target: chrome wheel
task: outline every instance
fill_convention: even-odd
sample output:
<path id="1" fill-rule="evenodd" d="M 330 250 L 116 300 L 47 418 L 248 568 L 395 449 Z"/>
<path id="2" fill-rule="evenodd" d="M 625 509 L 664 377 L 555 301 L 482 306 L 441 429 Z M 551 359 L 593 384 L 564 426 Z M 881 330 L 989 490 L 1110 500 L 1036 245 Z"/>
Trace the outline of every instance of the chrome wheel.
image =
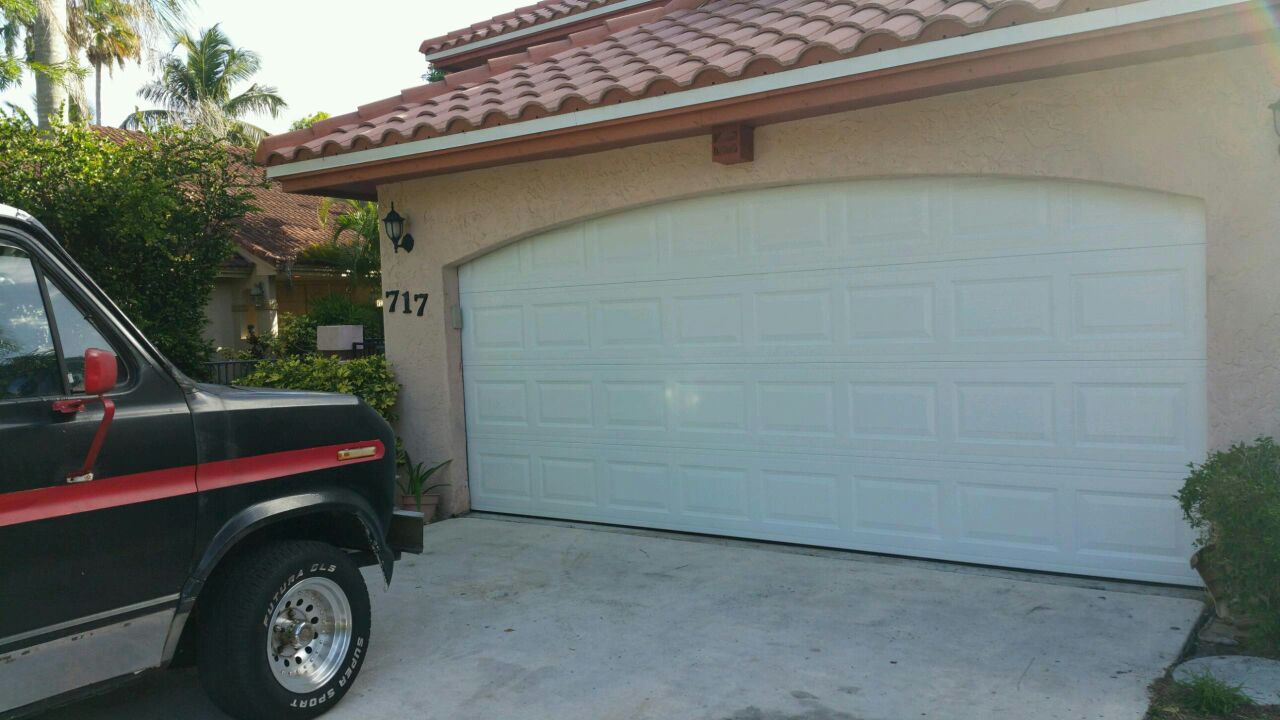
<path id="1" fill-rule="evenodd" d="M 268 663 L 276 680 L 288 691 L 297 694 L 312 692 L 327 684 L 338 672 L 350 646 L 353 634 L 353 612 L 345 593 L 334 581 L 321 577 L 311 577 L 300 582 L 289 590 L 272 611 L 266 650 Z"/>

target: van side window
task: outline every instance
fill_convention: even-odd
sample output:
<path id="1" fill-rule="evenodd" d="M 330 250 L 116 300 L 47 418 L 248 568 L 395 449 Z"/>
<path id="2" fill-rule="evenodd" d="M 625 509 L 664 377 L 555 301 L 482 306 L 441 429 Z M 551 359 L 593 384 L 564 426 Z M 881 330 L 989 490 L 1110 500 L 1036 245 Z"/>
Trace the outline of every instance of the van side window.
<path id="1" fill-rule="evenodd" d="M 53 337 L 32 259 L 23 250 L 0 241 L 0 400 L 33 397 L 61 395 L 63 390 Z"/>
<path id="2" fill-rule="evenodd" d="M 122 387 L 128 382 L 128 370 L 119 351 L 110 344 L 94 324 L 93 320 L 78 308 L 59 287 L 57 282 L 46 274 L 45 280 L 51 308 L 56 324 L 59 339 L 68 374 L 68 386 L 73 393 L 84 393 L 84 357 L 86 349 L 93 348 L 110 351 L 117 356 L 117 386 Z"/>

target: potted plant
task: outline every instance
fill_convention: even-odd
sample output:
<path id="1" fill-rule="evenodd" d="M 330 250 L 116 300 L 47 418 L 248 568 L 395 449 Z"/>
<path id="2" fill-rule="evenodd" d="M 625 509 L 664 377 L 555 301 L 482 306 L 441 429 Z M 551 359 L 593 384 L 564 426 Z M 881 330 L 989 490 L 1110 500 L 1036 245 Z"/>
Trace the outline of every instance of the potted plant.
<path id="1" fill-rule="evenodd" d="M 451 458 L 427 469 L 424 463 L 413 463 L 407 451 L 401 450 L 399 454 L 404 472 L 398 484 L 401 492 L 401 504 L 404 508 L 418 511 L 423 514 L 424 522 L 430 522 L 436 513 L 440 496 L 431 494 L 432 490 L 448 487 L 448 483 L 430 484 L 431 478 L 450 464 Z"/>
<path id="2" fill-rule="evenodd" d="M 1230 619 L 1265 645 L 1280 648 L 1280 449 L 1271 438 L 1261 438 L 1250 444 L 1236 444 L 1225 450 L 1211 453 L 1202 465 L 1194 466 L 1177 498 L 1188 521 L 1199 532 L 1198 549 L 1192 559 L 1192 565 L 1204 580 L 1218 615 L 1224 619 Z"/>

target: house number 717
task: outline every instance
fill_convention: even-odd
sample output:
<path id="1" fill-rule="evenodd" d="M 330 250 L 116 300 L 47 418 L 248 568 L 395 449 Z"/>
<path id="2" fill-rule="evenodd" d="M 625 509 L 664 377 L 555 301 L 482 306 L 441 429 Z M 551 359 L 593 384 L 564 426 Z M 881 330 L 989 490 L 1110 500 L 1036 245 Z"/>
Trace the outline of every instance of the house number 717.
<path id="1" fill-rule="evenodd" d="M 428 293 L 411 294 L 411 291 L 389 290 L 384 294 L 390 301 L 388 308 L 389 313 L 395 313 L 400 304 L 403 308 L 401 312 L 405 314 L 413 314 L 416 303 L 416 314 L 419 318 L 424 315 L 428 299 Z"/>

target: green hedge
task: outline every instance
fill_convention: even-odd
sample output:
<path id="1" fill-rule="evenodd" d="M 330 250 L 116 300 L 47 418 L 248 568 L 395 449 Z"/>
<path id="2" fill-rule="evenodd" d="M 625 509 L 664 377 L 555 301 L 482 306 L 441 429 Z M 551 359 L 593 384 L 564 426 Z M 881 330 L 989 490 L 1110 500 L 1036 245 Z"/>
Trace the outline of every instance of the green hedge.
<path id="1" fill-rule="evenodd" d="M 358 396 L 388 421 L 394 420 L 399 386 L 385 357 L 377 356 L 345 361 L 326 356 L 304 356 L 261 361 L 253 372 L 237 381 L 237 385 L 288 389 L 346 393 Z"/>
<path id="2" fill-rule="evenodd" d="M 282 357 L 314 354 L 317 350 L 317 327 L 335 325 L 363 325 L 366 338 L 383 337 L 383 312 L 371 302 L 359 302 L 343 294 L 333 294 L 313 301 L 308 312 L 302 315 L 282 313 L 279 318 L 279 331 L 276 336 L 264 338 L 261 347 L 256 356 Z M 252 348 L 248 355 L 255 356 Z"/>
<path id="3" fill-rule="evenodd" d="M 43 222 L 75 258 L 168 358 L 189 374 L 201 377 L 212 346 L 202 337 L 206 322 L 204 311 L 223 261 L 233 253 L 232 235 L 251 205 L 247 188 L 263 184 L 260 172 L 247 172 L 223 143 L 196 130 L 171 129 L 114 140 L 81 126 L 57 126 L 42 132 L 20 117 L 0 117 L 0 201 L 26 210 Z"/>
<path id="4" fill-rule="evenodd" d="M 1208 559 L 1221 578 L 1226 601 L 1232 609 L 1232 615 L 1239 615 L 1255 623 L 1257 639 L 1275 650 L 1280 650 L 1280 449 L 1271 438 L 1260 438 L 1251 444 L 1236 444 L 1226 450 L 1212 453 L 1203 465 L 1194 466 L 1178 498 L 1187 519 L 1200 533 L 1199 545 L 1210 546 Z"/>

